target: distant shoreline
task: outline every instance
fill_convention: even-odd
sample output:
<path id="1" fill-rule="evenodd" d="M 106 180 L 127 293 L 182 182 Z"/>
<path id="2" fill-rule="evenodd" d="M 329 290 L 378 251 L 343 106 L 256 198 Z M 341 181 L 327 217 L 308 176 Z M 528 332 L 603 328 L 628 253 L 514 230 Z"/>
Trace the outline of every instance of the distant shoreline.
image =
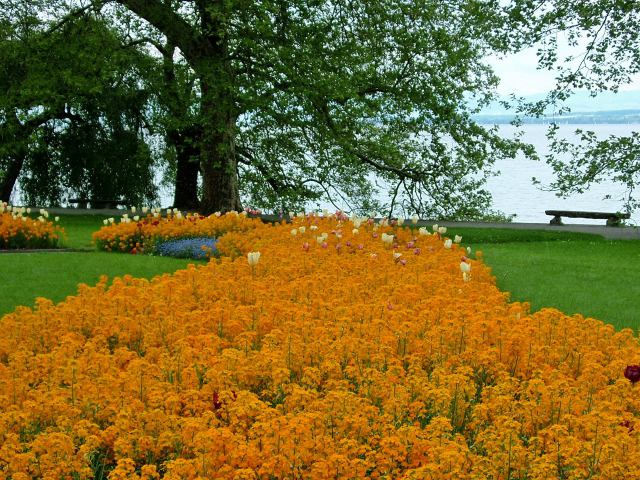
<path id="1" fill-rule="evenodd" d="M 640 124 L 640 109 L 630 109 L 628 110 L 619 110 L 588 112 L 570 112 L 565 115 L 536 117 L 523 117 L 519 120 L 524 124 L 550 124 L 554 123 L 560 125 L 571 124 L 582 125 L 613 124 Z M 499 125 L 510 124 L 517 118 L 512 114 L 482 114 L 472 116 L 473 120 L 480 124 Z"/>

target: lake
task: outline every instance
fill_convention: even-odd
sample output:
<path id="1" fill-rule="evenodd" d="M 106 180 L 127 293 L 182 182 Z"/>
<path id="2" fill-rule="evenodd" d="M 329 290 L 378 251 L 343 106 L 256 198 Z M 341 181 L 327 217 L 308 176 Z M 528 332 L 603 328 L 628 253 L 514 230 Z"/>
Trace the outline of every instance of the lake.
<path id="1" fill-rule="evenodd" d="M 497 162 L 495 168 L 501 174 L 488 180 L 488 188 L 494 199 L 494 209 L 507 213 L 516 213 L 515 222 L 534 223 L 547 223 L 551 218 L 543 213 L 545 209 L 591 211 L 623 211 L 624 186 L 609 181 L 594 185 L 585 194 L 574 194 L 567 198 L 558 198 L 554 192 L 544 191 L 530 181 L 534 176 L 544 184 L 549 184 L 554 178 L 553 170 L 543 161 L 538 162 L 519 158 Z M 610 135 L 623 136 L 640 129 L 640 124 L 569 125 L 560 125 L 559 134 L 566 139 L 575 138 L 574 131 L 578 128 L 596 131 L 598 136 L 604 138 Z M 529 124 L 522 127 L 524 133 L 522 140 L 535 146 L 541 157 L 548 153 L 546 134 L 547 126 L 539 124 Z M 604 224 L 604 220 L 574 219 L 563 219 L 564 223 Z M 504 137 L 511 137 L 517 129 L 510 125 L 502 125 L 499 130 Z M 632 215 L 632 222 L 636 224 L 640 223 L 640 212 L 636 211 Z M 603 199 L 607 194 L 611 195 L 612 199 Z"/>

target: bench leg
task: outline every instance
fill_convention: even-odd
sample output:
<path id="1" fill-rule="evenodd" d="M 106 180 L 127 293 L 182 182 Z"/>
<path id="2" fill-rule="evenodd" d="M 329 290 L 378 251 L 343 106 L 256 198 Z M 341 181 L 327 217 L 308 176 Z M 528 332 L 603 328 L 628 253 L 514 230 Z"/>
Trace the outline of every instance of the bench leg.
<path id="1" fill-rule="evenodd" d="M 561 220 L 561 216 L 554 216 L 549 223 L 551 224 L 549 225 L 563 225 Z"/>

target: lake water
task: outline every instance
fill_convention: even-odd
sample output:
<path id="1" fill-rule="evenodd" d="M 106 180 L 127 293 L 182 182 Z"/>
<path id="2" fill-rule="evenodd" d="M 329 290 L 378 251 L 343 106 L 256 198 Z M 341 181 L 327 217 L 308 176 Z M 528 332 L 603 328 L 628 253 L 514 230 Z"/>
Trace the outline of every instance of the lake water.
<path id="1" fill-rule="evenodd" d="M 518 216 L 513 221 L 529 223 L 547 223 L 551 218 L 543 213 L 547 209 L 588 211 L 623 211 L 624 186 L 609 181 L 594 185 L 585 194 L 576 194 L 566 198 L 558 198 L 554 192 L 544 191 L 532 183 L 531 178 L 535 177 L 544 184 L 548 184 L 555 178 L 552 169 L 543 161 L 531 161 L 520 157 L 515 159 L 496 163 L 495 169 L 501 171 L 500 176 L 489 179 L 488 188 L 493 195 L 494 209 L 507 213 L 514 213 Z M 567 139 L 575 138 L 574 132 L 577 128 L 594 130 L 601 139 L 611 135 L 624 136 L 640 129 L 640 124 L 601 124 L 599 125 L 560 125 L 559 135 Z M 546 135 L 547 125 L 529 124 L 522 127 L 524 133 L 522 140 L 535 146 L 541 157 L 548 152 Z M 604 220 L 574 219 L 563 219 L 564 223 L 604 224 Z M 509 125 L 500 126 L 501 135 L 510 138 L 517 129 Z M 632 215 L 632 222 L 636 224 L 640 223 L 640 212 L 636 211 Z M 609 194 L 613 198 L 605 200 L 604 197 Z"/>

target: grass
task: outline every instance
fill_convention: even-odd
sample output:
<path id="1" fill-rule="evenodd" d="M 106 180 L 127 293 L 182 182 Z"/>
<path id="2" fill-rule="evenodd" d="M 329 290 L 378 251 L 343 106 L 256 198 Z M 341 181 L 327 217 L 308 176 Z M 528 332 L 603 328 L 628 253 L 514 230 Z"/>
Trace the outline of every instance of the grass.
<path id="1" fill-rule="evenodd" d="M 128 274 L 137 277 L 151 278 L 156 275 L 184 268 L 190 263 L 197 263 L 192 260 L 98 252 L 84 253 L 69 252 L 67 253 L 16 253 L 0 254 L 0 316 L 13 310 L 19 305 L 32 306 L 36 297 L 45 297 L 57 302 L 64 300 L 67 296 L 75 294 L 78 283 L 95 284 L 103 274 L 111 278 Z"/>
<path id="2" fill-rule="evenodd" d="M 474 249 L 483 250 L 485 263 L 491 267 L 501 290 L 511 292 L 511 300 L 531 302 L 532 312 L 545 307 L 555 307 L 569 314 L 578 313 L 600 319 L 619 328 L 631 328 L 637 332 L 640 327 L 640 310 L 637 305 L 637 300 L 640 296 L 640 283 L 636 281 L 640 267 L 640 241 L 607 241 L 599 237 L 591 240 L 573 240 L 549 242 L 523 242 L 484 244 L 477 244 Z"/>
<path id="3" fill-rule="evenodd" d="M 0 254 L 0 316 L 13 310 L 20 305 L 32 306 L 37 297 L 45 297 L 57 302 L 64 300 L 67 296 L 76 294 L 78 283 L 95 284 L 101 275 L 107 275 L 110 279 L 127 274 L 138 277 L 151 278 L 156 275 L 172 272 L 185 267 L 190 263 L 197 263 L 192 260 L 99 252 L 95 251 L 91 238 L 92 233 L 102 227 L 105 216 L 93 215 L 69 215 L 61 217 L 59 223 L 66 230 L 67 238 L 64 247 L 89 250 L 85 252 L 23 253 L 8 253 Z"/>
<path id="4" fill-rule="evenodd" d="M 555 307 L 567 313 L 579 313 L 601 319 L 619 328 L 630 327 L 637 331 L 640 327 L 640 310 L 636 305 L 636 299 L 640 297 L 640 282 L 634 281 L 640 268 L 640 241 L 608 241 L 599 236 L 570 232 L 498 229 L 455 228 L 450 230 L 450 235 L 463 235 L 463 245 L 471 245 L 474 251 L 483 250 L 485 261 L 492 269 L 500 289 L 511 292 L 512 301 L 530 301 L 533 311 L 546 307 Z M 76 292 L 78 283 L 95 284 L 102 273 L 112 277 L 127 274 L 146 278 L 183 268 L 194 261 L 162 257 L 137 256 L 93 251 L 89 253 L 25 253 L 0 255 L 0 315 L 13 310 L 17 305 L 33 305 L 35 298 L 41 295 L 58 302 Z M 60 222 L 67 232 L 67 247 L 79 249 L 93 249 L 91 234 L 100 228 L 105 217 L 88 215 L 74 216 L 62 216 Z"/>
<path id="5" fill-rule="evenodd" d="M 60 217 L 59 223 L 65 230 L 67 237 L 64 246 L 68 248 L 79 249 L 84 249 L 95 250 L 92 241 L 92 233 L 98 230 L 103 226 L 103 220 L 108 217 L 100 215 L 67 215 Z"/>

